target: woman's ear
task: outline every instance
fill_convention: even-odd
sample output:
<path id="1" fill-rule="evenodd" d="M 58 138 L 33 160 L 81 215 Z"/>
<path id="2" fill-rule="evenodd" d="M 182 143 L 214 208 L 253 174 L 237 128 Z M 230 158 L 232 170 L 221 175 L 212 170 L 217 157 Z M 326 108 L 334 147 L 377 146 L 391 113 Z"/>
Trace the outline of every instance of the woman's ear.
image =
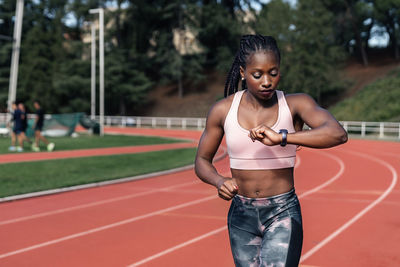
<path id="1" fill-rule="evenodd" d="M 242 81 L 244 78 L 245 80 L 245 74 L 244 76 L 245 72 L 245 71 L 243 67 L 241 65 L 240 68 L 240 73 Z"/>

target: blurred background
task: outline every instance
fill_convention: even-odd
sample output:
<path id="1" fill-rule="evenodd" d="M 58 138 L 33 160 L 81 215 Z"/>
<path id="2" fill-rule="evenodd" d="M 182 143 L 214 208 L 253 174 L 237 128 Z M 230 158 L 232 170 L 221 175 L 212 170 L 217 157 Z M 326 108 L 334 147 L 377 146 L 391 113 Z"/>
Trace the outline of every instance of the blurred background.
<path id="1" fill-rule="evenodd" d="M 29 112 L 33 110 L 33 100 L 40 99 L 47 113 L 83 112 L 90 115 L 91 43 L 90 22 L 98 28 L 98 15 L 89 14 L 89 9 L 104 7 L 105 61 L 105 115 L 205 117 L 210 106 L 222 97 L 225 77 L 232 63 L 241 35 L 256 33 L 273 36 L 277 39 L 282 55 L 280 89 L 289 92 L 304 92 L 313 96 L 318 103 L 332 111 L 339 120 L 396 121 L 400 120 L 400 79 L 399 72 L 400 0 L 251 0 L 132 0 L 128 1 L 68 0 L 24 0 L 24 9 L 17 90 L 17 100 L 25 102 Z M 0 0 L 0 91 L 0 111 L 6 113 L 9 84 L 12 47 L 12 40 L 16 10 L 16 0 Z"/>

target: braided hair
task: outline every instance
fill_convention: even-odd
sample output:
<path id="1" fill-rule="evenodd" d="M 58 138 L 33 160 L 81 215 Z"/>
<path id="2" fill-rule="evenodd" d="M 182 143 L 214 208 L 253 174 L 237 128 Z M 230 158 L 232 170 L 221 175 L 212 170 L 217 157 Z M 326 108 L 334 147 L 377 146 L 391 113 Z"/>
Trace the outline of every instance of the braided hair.
<path id="1" fill-rule="evenodd" d="M 250 56 L 256 52 L 261 51 L 270 51 L 274 52 L 277 57 L 279 63 L 280 61 L 280 52 L 275 39 L 270 36 L 265 36 L 257 34 L 258 35 L 245 35 L 241 37 L 239 50 L 237 52 L 231 68 L 229 72 L 226 80 L 224 92 L 224 96 L 226 97 L 238 91 L 238 85 L 240 78 L 240 67 L 245 69 L 247 60 Z M 242 89 L 246 89 L 246 83 L 244 79 L 242 82 Z"/>

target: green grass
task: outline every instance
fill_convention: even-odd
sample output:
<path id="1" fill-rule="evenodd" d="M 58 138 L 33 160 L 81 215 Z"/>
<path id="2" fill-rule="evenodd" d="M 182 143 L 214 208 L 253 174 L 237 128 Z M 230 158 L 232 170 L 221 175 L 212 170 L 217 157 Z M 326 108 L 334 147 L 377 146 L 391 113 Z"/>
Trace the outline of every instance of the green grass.
<path id="1" fill-rule="evenodd" d="M 353 97 L 340 102 L 330 109 L 332 113 L 338 120 L 351 121 L 397 121 L 400 117 L 400 70 L 399 68 L 392 72 L 386 77 L 378 80 L 366 86 L 355 95 Z"/>
<path id="2" fill-rule="evenodd" d="M 50 141 L 56 144 L 55 150 L 74 150 L 79 149 L 102 148 L 112 147 L 131 146 L 143 145 L 160 144 L 168 143 L 185 142 L 184 140 L 165 138 L 160 137 L 138 136 L 116 135 L 106 135 L 102 137 L 98 136 L 81 135 L 76 138 L 68 137 L 46 138 Z M 9 153 L 8 148 L 11 143 L 11 139 L 5 137 L 0 139 L 0 154 Z M 29 143 L 28 145 L 27 142 L 24 146 L 25 151 L 30 151 Z M 45 146 L 41 143 L 41 150 L 45 152 Z"/>
<path id="3" fill-rule="evenodd" d="M 51 189 L 90 183 L 132 176 L 164 170 L 192 164 L 194 160 L 196 148 L 188 148 L 186 149 L 181 149 L 151 152 L 124 155 L 104 156 L 54 160 L 32 162 L 0 164 L 0 197 L 8 196 Z"/>

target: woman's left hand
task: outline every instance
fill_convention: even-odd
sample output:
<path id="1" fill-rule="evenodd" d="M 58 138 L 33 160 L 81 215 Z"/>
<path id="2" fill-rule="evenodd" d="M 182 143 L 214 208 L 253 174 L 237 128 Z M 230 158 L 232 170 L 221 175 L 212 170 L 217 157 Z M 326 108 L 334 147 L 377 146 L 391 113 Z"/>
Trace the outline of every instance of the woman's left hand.
<path id="1" fill-rule="evenodd" d="M 282 135 L 278 133 L 273 130 L 269 127 L 264 125 L 261 125 L 254 128 L 249 131 L 249 137 L 251 138 L 253 142 L 258 141 L 259 141 L 265 145 L 271 146 L 280 144 L 282 139 Z"/>

